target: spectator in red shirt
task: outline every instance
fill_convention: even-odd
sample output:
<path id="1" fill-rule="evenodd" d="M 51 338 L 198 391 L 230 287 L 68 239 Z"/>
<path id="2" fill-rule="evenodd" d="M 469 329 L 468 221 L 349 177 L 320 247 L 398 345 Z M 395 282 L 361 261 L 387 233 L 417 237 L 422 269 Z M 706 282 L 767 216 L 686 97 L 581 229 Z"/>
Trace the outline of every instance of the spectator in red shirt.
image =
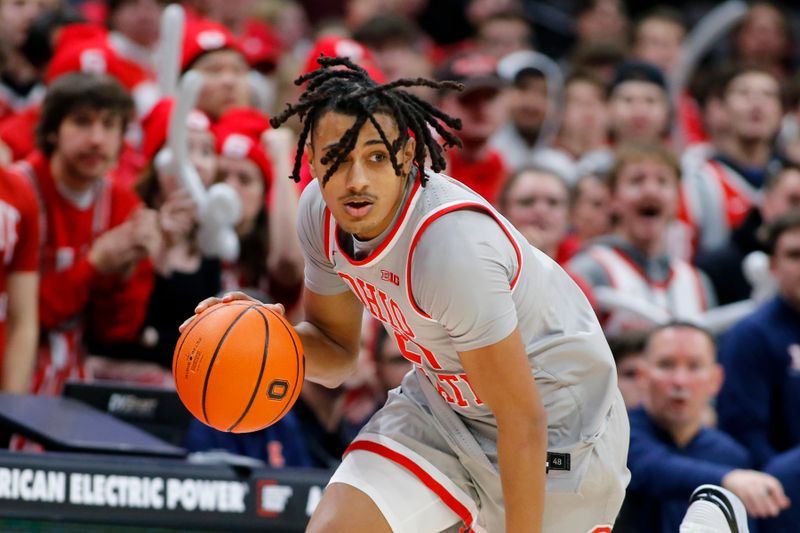
<path id="1" fill-rule="evenodd" d="M 136 195 L 105 178 L 117 162 L 125 129 L 133 107 L 131 98 L 115 80 L 104 75 L 68 74 L 53 83 L 44 102 L 37 137 L 38 150 L 17 165 L 17 170 L 32 182 L 40 197 L 42 229 L 41 291 L 39 302 L 39 314 L 43 332 L 33 390 L 42 393 L 59 393 L 67 378 L 83 376 L 84 341 L 112 342 L 133 340 L 138 334 L 152 287 L 152 268 L 147 258 L 157 253 L 162 241 L 155 212 L 142 208 Z"/>
<path id="2" fill-rule="evenodd" d="M 0 375 L 0 388 L 1 392 L 23 393 L 28 392 L 35 359 L 38 336 L 37 300 L 39 277 L 39 213 L 35 194 L 30 185 L 19 176 L 0 170 L 0 259 L 0 347 L 0 361 L 2 368 Z"/>
<path id="3" fill-rule="evenodd" d="M 462 127 L 458 134 L 463 146 L 447 151 L 448 164 L 446 173 L 464 183 L 492 203 L 496 202 L 502 185 L 506 178 L 506 166 L 500 153 L 489 145 L 489 138 L 498 131 L 505 118 L 505 105 L 501 95 L 504 84 L 497 74 L 495 58 L 474 51 L 454 56 L 437 74 L 437 79 L 459 81 L 466 85 L 462 93 L 449 92 L 439 95 L 439 106 L 443 112 L 461 119 Z"/>

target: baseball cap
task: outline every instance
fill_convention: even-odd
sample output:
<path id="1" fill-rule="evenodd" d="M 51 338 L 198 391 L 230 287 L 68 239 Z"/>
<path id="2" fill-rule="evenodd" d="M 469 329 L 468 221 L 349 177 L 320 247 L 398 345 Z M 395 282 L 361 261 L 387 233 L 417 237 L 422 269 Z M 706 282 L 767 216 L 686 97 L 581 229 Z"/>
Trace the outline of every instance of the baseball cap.
<path id="1" fill-rule="evenodd" d="M 507 55 L 498 62 L 498 73 L 501 78 L 511 83 L 518 83 L 521 76 L 528 74 L 534 74 L 541 77 L 545 76 L 545 68 L 541 54 L 531 51 L 518 51 Z"/>
<path id="2" fill-rule="evenodd" d="M 139 85 L 149 80 L 148 74 L 138 65 L 119 56 L 111 47 L 108 42 L 105 34 L 91 35 L 80 30 L 76 32 L 69 32 L 59 38 L 57 50 L 47 67 L 44 77 L 45 84 L 50 84 L 62 75 L 75 72 L 102 74 L 107 74 L 117 79 L 127 90 L 131 91 Z"/>
<path id="3" fill-rule="evenodd" d="M 218 122 L 214 124 L 213 130 L 217 138 L 218 151 L 220 155 L 237 159 L 248 159 L 257 165 L 265 181 L 265 190 L 269 191 L 272 175 L 272 164 L 268 155 L 262 146 L 260 140 L 261 134 L 270 127 L 268 119 L 265 115 L 253 109 L 242 108 L 240 109 L 232 109 L 221 116 Z"/>
<path id="4" fill-rule="evenodd" d="M 238 41 L 225 26 L 209 20 L 198 18 L 188 18 L 185 24 L 182 49 L 181 70 L 185 73 L 198 58 L 207 53 L 225 49 L 230 49 L 240 53 L 243 57 L 247 58 Z"/>
<path id="5" fill-rule="evenodd" d="M 436 78 L 441 81 L 450 80 L 465 84 L 463 94 L 479 89 L 492 89 L 499 90 L 506 85 L 497 73 L 497 60 L 492 56 L 475 51 L 467 51 L 456 54 L 446 61 L 443 67 L 437 71 Z"/>
<path id="6" fill-rule="evenodd" d="M 167 141 L 170 117 L 174 106 L 174 101 L 170 98 L 164 98 L 158 102 L 142 120 L 143 137 L 141 151 L 147 161 L 152 161 Z M 201 131 L 210 131 L 210 119 L 201 111 L 193 109 L 187 117 L 187 126 L 191 129 Z"/>
<path id="7" fill-rule="evenodd" d="M 663 74 L 659 68 L 649 63 L 638 61 L 627 61 L 618 66 L 609 89 L 609 94 L 613 92 L 620 84 L 630 81 L 640 81 L 654 84 L 666 92 L 668 91 L 666 80 Z"/>
<path id="8" fill-rule="evenodd" d="M 306 57 L 303 74 L 307 74 L 319 68 L 317 60 L 320 56 L 329 57 L 345 57 L 365 69 L 371 78 L 377 83 L 386 83 L 385 77 L 378 67 L 374 57 L 370 51 L 360 43 L 352 39 L 338 35 L 325 35 L 316 40 L 313 47 Z"/>

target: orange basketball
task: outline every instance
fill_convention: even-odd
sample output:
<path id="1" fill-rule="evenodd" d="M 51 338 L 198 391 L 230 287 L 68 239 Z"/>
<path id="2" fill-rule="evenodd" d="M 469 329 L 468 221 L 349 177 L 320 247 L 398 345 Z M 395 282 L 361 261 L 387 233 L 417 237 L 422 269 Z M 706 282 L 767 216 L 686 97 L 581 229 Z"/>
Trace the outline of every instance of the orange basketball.
<path id="1" fill-rule="evenodd" d="M 236 301 L 210 307 L 192 321 L 179 338 L 174 354 L 173 373 L 179 397 L 193 415 L 206 424 L 222 431 L 240 433 L 256 431 L 275 423 L 289 411 L 299 395 L 304 377 L 304 361 L 302 345 L 294 329 L 283 316 L 260 305 L 249 302 Z"/>

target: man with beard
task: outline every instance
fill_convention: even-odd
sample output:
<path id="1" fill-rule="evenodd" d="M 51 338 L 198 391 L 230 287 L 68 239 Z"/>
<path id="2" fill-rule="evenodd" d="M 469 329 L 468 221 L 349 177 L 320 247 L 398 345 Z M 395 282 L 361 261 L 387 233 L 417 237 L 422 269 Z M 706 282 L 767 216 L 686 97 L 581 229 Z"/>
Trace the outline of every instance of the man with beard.
<path id="1" fill-rule="evenodd" d="M 42 334 L 33 388 L 35 392 L 58 394 L 66 379 L 83 376 L 82 341 L 85 336 L 106 342 L 133 340 L 144 317 L 152 285 L 152 267 L 146 259 L 160 248 L 161 236 L 155 212 L 140 208 L 140 202 L 134 193 L 107 179 L 106 175 L 115 166 L 133 104 L 129 95 L 114 79 L 102 75 L 68 74 L 53 83 L 44 102 L 37 134 L 38 150 L 17 165 L 16 171 L 31 181 L 39 197 L 42 240 L 41 285 L 39 308 Z"/>
<path id="2" fill-rule="evenodd" d="M 779 130 L 782 117 L 782 101 L 779 81 L 771 74 L 758 68 L 748 67 L 733 70 L 726 74 L 719 84 L 720 106 L 725 118 L 726 134 L 712 139 L 712 156 L 701 164 L 692 166 L 686 175 L 683 187 L 689 221 L 698 233 L 698 245 L 701 249 L 710 250 L 724 246 L 729 240 L 732 234 L 746 219 L 750 209 L 760 203 L 761 191 L 767 176 L 784 161 L 775 151 L 774 140 Z"/>
<path id="3" fill-rule="evenodd" d="M 710 284 L 701 272 L 685 261 L 669 257 L 666 251 L 667 229 L 677 210 L 680 173 L 676 157 L 663 146 L 652 144 L 630 144 L 621 147 L 615 154 L 616 163 L 608 179 L 612 209 L 617 221 L 613 235 L 600 238 L 569 262 L 568 268 L 593 287 L 609 287 L 662 309 L 675 318 L 695 318 L 716 303 Z M 614 335 L 626 330 L 643 328 L 649 325 L 643 319 L 629 312 L 606 309 L 604 327 L 607 334 Z"/>
<path id="4" fill-rule="evenodd" d="M 632 476 L 621 518 L 613 531 L 644 531 L 658 533 L 675 533 L 689 505 L 689 499 L 694 489 L 703 484 L 721 485 L 741 498 L 750 516 L 756 518 L 775 516 L 789 504 L 780 481 L 769 475 L 749 469 L 750 459 L 747 451 L 732 438 L 721 431 L 703 426 L 704 413 L 723 382 L 723 372 L 716 360 L 714 338 L 706 331 L 689 323 L 674 322 L 658 328 L 649 335 L 644 351 L 639 376 L 643 406 L 630 411 L 631 441 L 628 463 Z"/>

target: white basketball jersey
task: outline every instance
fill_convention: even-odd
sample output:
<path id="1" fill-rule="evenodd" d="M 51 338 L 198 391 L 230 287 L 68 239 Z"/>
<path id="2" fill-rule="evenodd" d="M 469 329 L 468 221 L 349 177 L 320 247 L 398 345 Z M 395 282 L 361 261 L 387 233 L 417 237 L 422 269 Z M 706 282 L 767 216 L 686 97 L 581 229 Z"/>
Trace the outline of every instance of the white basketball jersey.
<path id="1" fill-rule="evenodd" d="M 324 203 L 317 180 L 308 185 L 301 200 L 300 221 L 302 243 L 307 256 L 307 268 L 321 267 L 336 273 L 376 319 L 382 322 L 407 358 L 420 367 L 449 406 L 463 417 L 468 426 L 489 437 L 497 426 L 493 415 L 472 389 L 451 336 L 441 323 L 442 317 L 432 316 L 420 306 L 420 290 L 411 281 L 425 275 L 426 260 L 420 247 L 431 224 L 448 224 L 456 211 L 471 210 L 483 214 L 476 220 L 482 224 L 497 224 L 513 247 L 515 258 L 505 274 L 517 323 L 548 418 L 550 447 L 569 446 L 601 432 L 616 392 L 616 375 L 613 360 L 600 326 L 587 299 L 570 277 L 551 259 L 527 243 L 524 237 L 484 199 L 454 179 L 429 172 L 426 186 L 415 183 L 390 233 L 368 257 L 358 261 L 350 256 L 348 243 L 352 236 L 340 230 Z M 471 291 L 470 279 L 462 279 L 459 286 L 464 291 Z M 467 313 L 462 309 L 447 309 L 445 313 Z M 453 268 L 452 276 L 461 276 L 459 269 Z M 436 250 L 428 241 L 425 251 Z"/>

